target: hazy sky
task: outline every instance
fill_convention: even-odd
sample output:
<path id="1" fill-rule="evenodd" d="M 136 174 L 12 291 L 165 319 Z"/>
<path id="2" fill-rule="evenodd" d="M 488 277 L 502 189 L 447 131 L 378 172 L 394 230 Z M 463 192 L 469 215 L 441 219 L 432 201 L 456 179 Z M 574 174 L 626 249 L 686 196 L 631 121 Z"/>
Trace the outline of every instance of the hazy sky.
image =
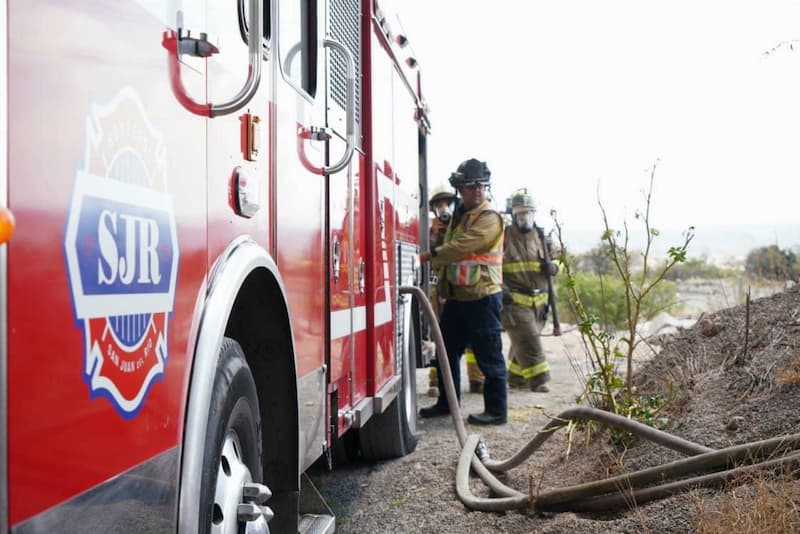
<path id="1" fill-rule="evenodd" d="M 657 162 L 652 221 L 662 229 L 719 224 L 797 222 L 800 229 L 800 41 L 790 51 L 789 42 L 800 37 L 800 1 L 771 0 L 611 0 L 396 0 L 396 7 L 423 72 L 423 86 L 431 111 L 429 180 L 432 186 L 444 182 L 460 161 L 470 157 L 486 160 L 493 173 L 494 191 L 501 207 L 509 191 L 527 185 L 539 203 L 538 223 L 550 226 L 549 210 L 554 207 L 567 227 L 595 227 L 601 225 L 597 191 L 614 224 L 640 208 L 650 169 Z M 788 42 L 769 55 L 765 53 L 783 41 Z"/>

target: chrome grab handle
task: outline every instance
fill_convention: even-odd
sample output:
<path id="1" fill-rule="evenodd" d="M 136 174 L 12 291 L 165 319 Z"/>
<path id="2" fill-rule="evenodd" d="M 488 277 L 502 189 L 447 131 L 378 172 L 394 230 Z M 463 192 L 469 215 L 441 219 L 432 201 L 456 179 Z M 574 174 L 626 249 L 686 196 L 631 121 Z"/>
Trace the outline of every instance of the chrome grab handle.
<path id="1" fill-rule="evenodd" d="M 340 244 L 338 238 L 339 237 L 334 235 L 332 249 L 333 247 L 332 258 L 332 273 L 334 280 L 334 282 L 338 282 L 340 270 Z"/>
<path id="2" fill-rule="evenodd" d="M 170 30 L 165 31 L 162 38 L 162 46 L 168 50 L 169 71 L 171 86 L 176 99 L 189 111 L 195 114 L 209 117 L 213 117 L 230 114 L 240 109 L 250 101 L 259 86 L 261 74 L 262 40 L 262 0 L 249 0 L 250 20 L 248 35 L 248 76 L 241 90 L 230 100 L 221 104 L 205 103 L 200 103 L 189 96 L 182 83 L 180 55 L 187 52 L 186 40 L 192 38 L 183 36 L 180 27 L 177 32 Z M 217 48 L 207 42 L 203 33 L 200 39 L 192 39 L 192 46 L 187 48 L 198 51 L 201 57 L 209 57 L 218 52 Z"/>
<path id="3" fill-rule="evenodd" d="M 358 289 L 360 294 L 363 294 L 365 291 L 365 262 L 363 258 L 360 258 L 358 266 Z"/>
<path id="4" fill-rule="evenodd" d="M 264 0 L 250 0 L 249 5 L 250 19 L 248 37 L 248 77 L 239 93 L 227 102 L 217 105 L 211 104 L 211 117 L 229 114 L 241 109 L 254 95 L 259 85 L 261 76 L 263 20 L 262 9 Z"/>
<path id="5" fill-rule="evenodd" d="M 356 81 L 355 70 L 355 63 L 351 53 L 345 46 L 331 39 L 325 38 L 322 42 L 323 47 L 334 49 L 344 56 L 347 64 L 346 85 L 346 148 L 341 160 L 334 164 L 329 166 L 323 167 L 323 174 L 332 174 L 340 171 L 348 165 L 354 152 L 355 144 L 355 85 Z"/>

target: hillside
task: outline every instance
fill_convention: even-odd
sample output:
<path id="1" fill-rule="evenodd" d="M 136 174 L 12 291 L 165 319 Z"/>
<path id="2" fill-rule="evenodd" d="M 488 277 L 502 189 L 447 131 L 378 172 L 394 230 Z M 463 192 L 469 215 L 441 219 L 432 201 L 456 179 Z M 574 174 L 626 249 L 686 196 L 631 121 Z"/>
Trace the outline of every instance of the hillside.
<path id="1" fill-rule="evenodd" d="M 415 453 L 394 461 L 372 464 L 359 461 L 328 472 L 321 468 L 311 475 L 337 515 L 337 532 L 379 533 L 386 532 L 553 532 L 589 533 L 604 532 L 720 532 L 734 529 L 743 532 L 790 532 L 800 530 L 800 492 L 794 475 L 785 483 L 746 477 L 731 487 L 693 490 L 675 496 L 601 514 L 504 512 L 478 512 L 467 509 L 455 494 L 455 468 L 460 450 L 449 417 L 419 421 L 420 440 Z M 703 315 L 694 326 L 648 340 L 653 347 L 661 347 L 657 355 L 639 364 L 635 380 L 641 394 L 659 394 L 672 400 L 664 412 L 664 431 L 704 446 L 716 449 L 800 432 L 800 290 L 798 286 L 751 302 L 749 309 L 742 305 Z M 502 477 L 507 486 L 534 494 L 680 460 L 683 455 L 648 442 L 633 443 L 626 449 L 613 448 L 605 437 L 594 433 L 591 441 L 578 431 L 569 438 L 561 429 L 519 467 Z M 572 405 L 580 385 L 572 366 L 581 342 L 574 331 L 559 338 L 544 338 L 554 380 L 549 394 L 509 391 L 509 423 L 501 427 L 482 428 L 469 426 L 467 431 L 481 433 L 495 459 L 506 459 L 518 451 L 556 414 Z M 462 390 L 462 416 L 482 409 L 482 397 Z M 426 406 L 427 370 L 418 370 L 419 406 Z M 472 479 L 472 493 L 486 498 L 490 495 L 480 480 Z"/>
<path id="2" fill-rule="evenodd" d="M 667 418 L 663 430 L 714 450 L 800 432 L 800 412 L 797 408 L 800 401 L 800 287 L 794 286 L 786 291 L 752 301 L 749 307 L 742 305 L 705 315 L 692 327 L 650 342 L 663 345 L 659 354 L 638 367 L 634 381 L 642 396 L 658 395 L 672 400 L 661 415 Z M 643 505 L 634 510 L 603 518 L 601 531 L 632 531 L 640 528 L 654 532 L 720 531 L 730 528 L 751 532 L 796 531 L 800 526 L 800 493 L 795 484 L 766 483 L 760 478 L 745 477 L 732 486 L 721 489 L 702 489 Z M 561 465 L 553 465 L 553 473 L 547 479 L 558 480 L 557 487 L 664 464 L 684 456 L 648 442 L 639 442 L 624 451 L 605 445 L 579 449 Z M 772 518 L 764 517 L 764 499 L 771 509 Z M 768 521 L 778 521 L 780 515 L 781 528 Z"/>

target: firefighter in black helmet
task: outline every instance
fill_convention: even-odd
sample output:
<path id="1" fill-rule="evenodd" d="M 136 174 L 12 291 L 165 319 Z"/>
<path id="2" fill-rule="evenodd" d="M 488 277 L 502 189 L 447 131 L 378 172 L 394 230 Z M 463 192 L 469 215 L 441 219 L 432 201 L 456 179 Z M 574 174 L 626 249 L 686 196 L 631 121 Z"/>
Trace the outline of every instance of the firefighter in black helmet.
<path id="1" fill-rule="evenodd" d="M 429 200 L 429 208 L 434 217 L 431 224 L 429 241 L 430 247 L 434 248 L 444 243 L 444 238 L 455 208 L 458 197 L 452 187 L 441 185 L 434 190 Z M 469 384 L 469 392 L 474 393 L 482 393 L 484 377 L 478 365 L 473 351 L 468 347 L 465 352 Z M 430 301 L 434 312 L 438 320 L 445 301 L 439 294 L 437 286 L 440 282 L 444 282 L 444 272 L 442 268 L 432 273 L 432 283 L 430 293 Z M 438 366 L 434 365 L 430 368 L 428 396 L 438 397 L 439 393 L 437 376 Z"/>
<path id="2" fill-rule="evenodd" d="M 557 274 L 558 265 L 545 259 L 551 257 L 550 253 L 545 253 L 546 242 L 543 231 L 534 224 L 535 205 L 532 198 L 524 188 L 512 193 L 507 203 L 512 216 L 512 224 L 505 229 L 503 267 L 503 308 L 501 314 L 502 323 L 511 341 L 509 356 L 508 381 L 511 387 L 526 387 L 535 392 L 549 392 L 550 372 L 539 336 L 548 313 L 548 277 Z"/>
<path id="3" fill-rule="evenodd" d="M 442 245 L 433 247 L 420 255 L 420 261 L 430 261 L 434 269 L 444 268 L 444 280 L 440 288 L 447 303 L 440 317 L 440 324 L 457 395 L 460 400 L 460 358 L 467 346 L 471 346 L 484 376 L 484 412 L 468 416 L 468 422 L 479 425 L 494 424 L 505 424 L 507 420 L 507 395 L 505 359 L 502 353 L 500 314 L 502 294 L 502 257 L 503 217 L 491 208 L 488 199 L 488 189 L 491 183 L 491 174 L 485 162 L 470 159 L 460 164 L 448 181 L 458 191 L 461 201 L 457 206 Z M 437 403 L 420 411 L 421 417 L 432 417 L 450 414 L 442 380 L 439 374 L 439 397 Z"/>

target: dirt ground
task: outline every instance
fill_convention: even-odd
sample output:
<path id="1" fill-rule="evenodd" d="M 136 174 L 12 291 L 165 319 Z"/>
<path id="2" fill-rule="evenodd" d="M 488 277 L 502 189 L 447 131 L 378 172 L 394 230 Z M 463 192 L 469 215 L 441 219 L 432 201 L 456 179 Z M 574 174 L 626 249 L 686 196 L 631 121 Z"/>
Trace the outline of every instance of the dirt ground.
<path id="1" fill-rule="evenodd" d="M 742 305 L 699 315 L 699 321 L 691 327 L 673 329 L 674 333 L 653 336 L 637 358 L 636 384 L 641 395 L 660 395 L 670 400 L 659 419 L 664 431 L 706 447 L 717 449 L 800 432 L 800 289 L 796 286 L 772 296 L 753 300 L 749 306 Z M 397 460 L 371 464 L 359 461 L 330 471 L 312 470 L 312 478 L 337 515 L 337 531 L 358 533 L 409 532 L 717 532 L 727 529 L 699 524 L 721 499 L 733 495 L 734 488 L 695 489 L 667 498 L 621 508 L 601 514 L 471 511 L 460 502 L 455 491 L 455 469 L 460 449 L 450 418 L 418 419 L 420 440 L 414 453 Z M 615 448 L 601 435 L 590 441 L 577 432 L 569 442 L 561 429 L 520 466 L 508 472 L 502 481 L 511 487 L 531 495 L 679 460 L 684 455 L 643 440 L 634 442 L 624 449 Z M 528 442 L 553 416 L 576 403 L 588 365 L 579 334 L 566 325 L 562 337 L 543 336 L 552 376 L 550 393 L 536 393 L 515 389 L 509 391 L 509 424 L 485 428 L 468 426 L 468 433 L 480 432 L 495 459 L 507 459 Z M 467 393 L 466 377 L 462 389 L 462 415 L 482 410 L 482 395 Z M 741 531 L 797 531 L 800 527 L 800 502 L 787 502 L 790 520 L 788 529 L 745 529 Z M 427 370 L 418 370 L 418 406 L 427 406 L 435 400 L 426 396 L 428 383 Z M 491 495 L 479 479 L 470 481 L 473 493 L 484 498 Z M 751 506 L 735 494 L 740 510 Z"/>

